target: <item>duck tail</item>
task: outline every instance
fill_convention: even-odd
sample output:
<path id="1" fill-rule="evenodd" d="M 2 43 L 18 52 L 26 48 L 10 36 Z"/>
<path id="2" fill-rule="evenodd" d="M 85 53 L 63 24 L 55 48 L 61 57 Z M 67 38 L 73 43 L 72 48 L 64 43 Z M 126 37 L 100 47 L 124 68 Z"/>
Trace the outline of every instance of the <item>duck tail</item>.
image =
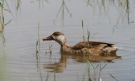
<path id="1" fill-rule="evenodd" d="M 117 47 L 114 45 L 112 45 L 113 48 L 117 50 L 120 48 L 118 47 Z"/>

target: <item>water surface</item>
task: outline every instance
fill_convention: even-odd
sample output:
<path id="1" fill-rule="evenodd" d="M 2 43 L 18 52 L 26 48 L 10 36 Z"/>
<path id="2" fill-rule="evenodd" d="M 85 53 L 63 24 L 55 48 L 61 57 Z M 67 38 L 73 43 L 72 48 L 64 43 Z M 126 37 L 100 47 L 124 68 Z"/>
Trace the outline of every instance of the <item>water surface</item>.
<path id="1" fill-rule="evenodd" d="M 70 11 L 72 18 L 65 9 L 64 23 L 62 19 L 61 13 L 57 16 L 60 6 L 61 2 L 60 0 L 56 1 L 50 1 L 40 8 L 39 7 L 37 1 L 27 0 L 23 0 L 22 3 L 21 9 L 16 17 L 14 17 L 11 23 L 7 25 L 4 31 L 5 42 L 4 43 L 2 34 L 0 40 L 1 38 L 0 45 L 1 43 L 0 56 L 1 60 L 0 65 L 1 66 L 0 73 L 3 77 L 0 77 L 1 80 L 6 81 L 46 81 L 86 81 L 90 80 L 89 76 L 90 76 L 92 80 L 96 78 L 97 81 L 100 67 L 96 68 L 96 72 L 94 75 L 94 71 L 92 67 L 101 66 L 102 68 L 105 64 L 105 68 L 102 70 L 101 77 L 102 81 L 116 81 L 110 76 L 112 75 L 116 77 L 120 81 L 131 81 L 135 80 L 135 62 L 134 58 L 135 48 L 135 35 L 134 37 L 135 31 L 134 23 L 128 25 L 126 18 L 120 19 L 119 24 L 117 24 L 120 13 L 115 7 L 111 6 L 107 13 L 104 15 L 100 13 L 97 7 L 91 7 L 86 5 L 85 1 L 79 0 L 70 0 L 65 2 Z M 118 53 L 119 56 L 122 56 L 122 59 L 118 60 L 114 60 L 113 63 L 91 63 L 85 62 L 87 63 L 79 62 L 77 59 L 64 56 L 62 60 L 61 55 L 59 51 L 59 45 L 54 42 L 43 42 L 42 39 L 50 34 L 55 31 L 60 31 L 64 32 L 68 39 L 69 44 L 73 45 L 83 40 L 83 29 L 87 37 L 87 30 L 91 31 L 90 32 L 91 40 L 101 41 L 113 43 L 119 48 Z M 38 39 L 38 31 L 39 33 L 40 42 L 39 59 L 38 67 L 37 69 L 36 48 L 36 43 Z M 45 68 L 49 63 L 52 69 Z M 84 30 L 81 25 L 83 19 L 84 25 Z M 55 72 L 53 67 L 57 67 L 57 70 Z M 51 49 L 51 53 L 50 54 L 49 45 Z M 2 78 L 5 76 L 8 78 L 6 79 Z M 38 23 L 39 25 L 39 32 L 38 29 Z M 92 72 L 89 74 L 89 70 Z M 12 4 L 11 7 L 12 10 Z"/>

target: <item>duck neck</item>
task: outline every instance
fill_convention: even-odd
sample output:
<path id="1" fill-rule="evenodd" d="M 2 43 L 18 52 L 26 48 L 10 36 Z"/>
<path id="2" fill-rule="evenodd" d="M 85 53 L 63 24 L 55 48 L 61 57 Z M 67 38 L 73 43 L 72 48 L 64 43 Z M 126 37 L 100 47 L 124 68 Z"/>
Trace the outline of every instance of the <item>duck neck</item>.
<path id="1" fill-rule="evenodd" d="M 63 51 L 70 49 L 71 47 L 69 44 L 65 43 L 66 44 L 62 44 L 61 47 L 61 52 L 65 52 Z"/>
<path id="2" fill-rule="evenodd" d="M 62 48 L 63 47 L 69 47 L 71 46 L 67 43 L 63 43 L 65 44 L 60 44 Z"/>

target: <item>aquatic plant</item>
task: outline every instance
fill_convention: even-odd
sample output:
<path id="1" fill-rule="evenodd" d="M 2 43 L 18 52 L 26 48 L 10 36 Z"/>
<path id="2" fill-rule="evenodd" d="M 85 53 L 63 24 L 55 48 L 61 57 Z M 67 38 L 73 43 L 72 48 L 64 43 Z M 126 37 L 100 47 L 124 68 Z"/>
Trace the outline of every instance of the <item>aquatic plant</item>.
<path id="1" fill-rule="evenodd" d="M 120 81 L 112 74 L 109 75 L 116 81 Z"/>
<path id="2" fill-rule="evenodd" d="M 102 81 L 102 77 L 101 74 L 102 76 L 102 72 L 107 65 L 106 63 L 93 63 L 89 61 L 87 62 L 88 68 L 88 73 L 89 81 Z"/>
<path id="3" fill-rule="evenodd" d="M 3 32 L 6 25 L 8 25 L 12 20 L 11 19 L 7 20 L 5 20 L 5 13 L 11 14 L 12 16 L 12 12 L 9 6 L 9 4 L 7 0 L 0 0 L 0 32 Z M 21 0 L 14 0 L 12 1 L 16 3 L 15 7 L 16 5 L 16 11 L 18 11 L 20 7 L 21 3 Z"/>
<path id="4" fill-rule="evenodd" d="M 0 32 L 0 73 L 1 77 L 0 75 L 0 80 L 3 81 L 7 80 L 8 76 L 7 78 L 8 75 L 7 70 L 7 60 L 5 48 L 5 41 L 3 33 Z"/>
<path id="5" fill-rule="evenodd" d="M 0 3 L 0 31 L 1 33 L 4 29 L 4 23 L 5 25 L 4 18 L 4 0 L 2 0 Z"/>
<path id="6" fill-rule="evenodd" d="M 61 0 L 61 3 L 58 11 L 56 16 L 56 20 L 59 16 L 61 17 L 62 27 L 64 27 L 65 14 L 66 11 L 71 18 L 72 16 L 72 15 L 67 5 L 65 0 Z"/>
<path id="7" fill-rule="evenodd" d="M 37 72 L 39 72 L 40 80 L 43 81 L 42 76 L 42 74 L 40 64 L 40 24 L 38 24 L 38 29 L 37 30 L 38 34 L 37 35 L 36 48 L 36 54 L 35 52 L 36 60 Z"/>
<path id="8" fill-rule="evenodd" d="M 85 41 L 85 37 L 86 39 L 84 32 L 85 32 L 84 29 L 84 22 L 83 19 L 81 25 L 82 23 L 82 28 L 83 34 L 82 32 L 83 36 L 82 34 L 83 40 L 84 41 Z"/>
<path id="9" fill-rule="evenodd" d="M 21 5 L 21 0 L 16 0 L 16 10 L 18 11 Z"/>
<path id="10" fill-rule="evenodd" d="M 82 35 L 83 41 L 90 41 L 91 35 L 90 36 L 90 32 L 87 28 L 87 35 L 85 35 L 85 30 L 84 26 L 84 22 L 83 19 L 81 24 L 83 25 L 81 25 L 82 29 Z"/>
<path id="11" fill-rule="evenodd" d="M 95 7 L 93 6 L 98 6 L 98 7 L 100 11 L 104 10 L 105 13 L 109 8 L 111 5 L 112 5 L 117 8 L 121 15 L 121 16 L 119 19 L 118 17 L 117 25 L 119 22 L 120 18 L 123 19 L 123 18 L 127 17 L 127 20 L 128 24 L 133 23 L 135 22 L 132 20 L 130 20 L 130 11 L 131 13 L 130 8 L 130 0 L 87 0 L 86 2 L 88 6 Z"/>

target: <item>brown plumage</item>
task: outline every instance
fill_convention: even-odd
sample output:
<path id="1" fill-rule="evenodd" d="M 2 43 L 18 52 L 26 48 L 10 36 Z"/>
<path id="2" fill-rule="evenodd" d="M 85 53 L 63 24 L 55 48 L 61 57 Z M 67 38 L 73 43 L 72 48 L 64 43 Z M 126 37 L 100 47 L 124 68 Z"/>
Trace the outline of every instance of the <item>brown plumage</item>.
<path id="1" fill-rule="evenodd" d="M 109 47 L 113 47 L 114 44 L 107 43 L 103 42 L 89 41 L 85 41 L 87 42 L 81 42 L 72 47 L 74 49 L 81 49 L 86 47 L 87 48 L 93 48 L 97 47 L 102 44 L 103 44 Z"/>
<path id="2" fill-rule="evenodd" d="M 117 49 L 118 48 L 114 47 L 114 44 L 103 42 L 89 41 L 84 41 L 77 44 L 73 46 L 69 46 L 67 43 L 66 37 L 65 37 L 63 33 L 59 32 L 54 32 L 53 34 L 49 36 L 42 40 L 44 41 L 48 41 L 53 40 L 60 44 L 61 46 L 61 51 L 67 54 L 71 54 L 76 55 L 78 54 L 83 55 L 98 56 L 116 56 L 116 58 L 118 58 L 116 54 Z"/>

